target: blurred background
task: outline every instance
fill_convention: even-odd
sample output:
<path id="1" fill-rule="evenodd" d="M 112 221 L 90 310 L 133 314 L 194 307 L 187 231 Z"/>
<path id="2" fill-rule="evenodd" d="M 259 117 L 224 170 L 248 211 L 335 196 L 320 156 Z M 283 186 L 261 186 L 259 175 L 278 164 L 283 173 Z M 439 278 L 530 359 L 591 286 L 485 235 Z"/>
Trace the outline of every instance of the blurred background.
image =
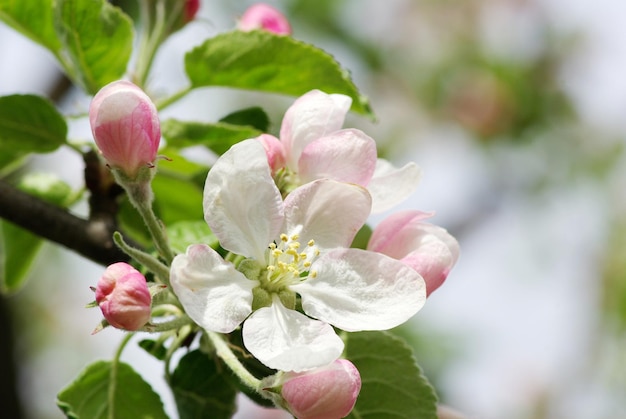
<path id="1" fill-rule="evenodd" d="M 461 258 L 444 285 L 430 297 L 425 307 L 400 332 L 414 345 L 417 359 L 436 388 L 442 402 L 473 418 L 626 418 L 626 80 L 626 3 L 621 0 L 316 0 L 266 1 L 284 12 L 292 24 L 294 37 L 329 51 L 351 73 L 361 92 L 370 98 L 377 121 L 350 114 L 344 126 L 360 128 L 378 141 L 382 155 L 399 164 L 416 160 L 424 174 L 419 190 L 401 207 L 437 211 L 432 221 L 447 228 L 461 243 Z M 2 300 L 2 309 L 10 315 L 14 338 L 18 386 L 25 418 L 62 418 L 54 397 L 87 364 L 98 358 L 110 359 L 123 333 L 115 330 L 89 335 L 101 318 L 98 310 L 82 308 L 94 298 L 90 290 L 104 269 L 58 246 L 46 244 L 23 291 Z M 198 20 L 170 38 L 156 58 L 149 85 L 156 96 L 174 92 L 186 85 L 182 61 L 184 52 L 210 36 L 231 28 L 252 1 L 203 0 Z M 52 95 L 59 71 L 47 52 L 0 23 L 0 94 L 25 93 Z M 279 129 L 281 116 L 295 98 L 214 88 L 197 90 L 162 114 L 182 119 L 212 121 L 243 106 L 261 105 L 271 114 L 273 131 Z M 54 172 L 77 189 L 82 186 L 82 160 L 64 149 L 32 160 L 33 169 Z M 169 401 L 158 365 L 130 346 L 123 356 Z M 86 113 L 88 99 L 70 91 L 58 102 L 66 114 Z M 90 138 L 87 122 L 79 117 L 70 128 L 71 138 Z M 0 345 L 7 348 L 6 329 Z"/>

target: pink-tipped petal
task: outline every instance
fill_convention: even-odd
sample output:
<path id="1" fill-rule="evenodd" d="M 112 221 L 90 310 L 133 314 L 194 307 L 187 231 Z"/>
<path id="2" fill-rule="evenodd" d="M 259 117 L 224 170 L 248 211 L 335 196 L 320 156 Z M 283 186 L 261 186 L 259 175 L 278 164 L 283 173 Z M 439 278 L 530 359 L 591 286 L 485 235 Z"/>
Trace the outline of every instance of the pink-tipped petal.
<path id="1" fill-rule="evenodd" d="M 367 186 L 373 176 L 377 160 L 376 144 L 374 140 L 361 131 L 354 129 L 343 129 L 309 143 L 303 150 L 298 163 L 298 172 L 302 182 L 309 182 L 313 180 L 327 178 L 342 182 L 357 184 L 363 186 Z"/>
<path id="2" fill-rule="evenodd" d="M 270 165 L 273 174 L 280 169 L 284 167 L 286 163 L 286 159 L 284 147 L 280 140 L 273 136 L 269 134 L 263 134 L 256 138 L 262 143 L 265 149 L 269 165 Z"/>
<path id="3" fill-rule="evenodd" d="M 297 172 L 297 164 L 303 149 L 311 142 L 338 130 L 342 127 L 345 117 L 350 108 L 352 101 L 350 97 L 339 94 L 327 94 L 318 90 L 312 90 L 299 98 L 291 105 L 285 114 L 281 126 L 280 137 L 285 147 L 288 167 Z"/>

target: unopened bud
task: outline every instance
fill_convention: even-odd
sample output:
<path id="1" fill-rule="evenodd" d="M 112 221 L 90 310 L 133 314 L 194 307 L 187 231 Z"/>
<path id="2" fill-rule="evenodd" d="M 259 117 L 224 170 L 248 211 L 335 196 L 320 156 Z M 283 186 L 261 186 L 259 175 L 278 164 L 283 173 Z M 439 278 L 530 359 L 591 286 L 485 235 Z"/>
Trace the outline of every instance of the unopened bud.
<path id="1" fill-rule="evenodd" d="M 238 29 L 245 31 L 249 31 L 257 29 L 265 30 L 276 34 L 287 35 L 291 34 L 291 27 L 286 17 L 276 9 L 264 3 L 258 3 L 249 7 L 243 14 L 238 23 Z"/>
<path id="2" fill-rule="evenodd" d="M 137 86 L 127 81 L 116 81 L 105 86 L 96 94 L 91 103 L 89 111 L 89 117 L 92 131 L 96 144 L 103 156 L 111 167 L 121 170 L 128 178 L 135 178 L 140 168 L 151 166 L 155 160 L 161 136 L 157 111 L 155 106 L 148 96 Z"/>
<path id="3" fill-rule="evenodd" d="M 185 6 L 183 16 L 184 14 L 184 19 L 187 23 L 194 19 L 200 7 L 200 0 L 185 0 Z"/>
<path id="4" fill-rule="evenodd" d="M 428 295 L 441 286 L 459 257 L 459 243 L 444 228 L 422 221 L 433 214 L 416 211 L 403 211 L 391 215 L 380 223 L 374 230 L 368 244 L 367 249 L 373 251 L 381 253 L 401 261 L 415 270 L 423 277 Z"/>
<path id="5" fill-rule="evenodd" d="M 265 389 L 271 391 L 280 391 L 283 404 L 297 419 L 338 419 L 347 416 L 354 407 L 361 388 L 361 378 L 357 369 L 349 360 L 339 359 L 326 366 L 298 373 L 291 372 L 279 373 L 273 383 L 267 382 L 272 388 Z"/>
<path id="6" fill-rule="evenodd" d="M 144 276 L 138 271 L 127 263 L 120 262 L 108 266 L 97 284 L 95 298 L 106 320 L 114 327 L 131 331 L 138 330 L 150 320 L 151 312 L 151 296 Z"/>

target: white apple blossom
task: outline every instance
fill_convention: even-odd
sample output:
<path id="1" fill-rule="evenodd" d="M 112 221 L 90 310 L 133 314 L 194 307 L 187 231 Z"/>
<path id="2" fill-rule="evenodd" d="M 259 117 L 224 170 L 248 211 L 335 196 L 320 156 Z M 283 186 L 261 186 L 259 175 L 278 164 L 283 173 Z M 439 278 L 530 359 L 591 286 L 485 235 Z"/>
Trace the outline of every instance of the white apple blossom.
<path id="1" fill-rule="evenodd" d="M 352 102 L 350 97 L 340 94 L 327 94 L 318 90 L 312 90 L 296 100 L 286 112 L 282 122 L 279 139 L 268 134 L 264 134 L 258 138 L 263 144 L 266 150 L 269 163 L 280 187 L 288 191 L 293 187 L 318 179 L 327 178 L 343 182 L 355 183 L 367 188 L 372 197 L 372 212 L 377 213 L 388 210 L 408 197 L 415 189 L 421 178 L 421 172 L 418 166 L 411 162 L 400 168 L 395 167 L 385 160 L 377 158 L 376 144 L 374 140 L 358 129 L 341 129 Z"/>
<path id="2" fill-rule="evenodd" d="M 325 179 L 310 182 L 294 190 L 284 200 L 272 178 L 263 146 L 257 140 L 246 140 L 234 146 L 220 157 L 207 176 L 204 194 L 205 219 L 225 250 L 241 257 L 236 265 L 224 259 L 207 245 L 191 245 L 185 254 L 176 256 L 171 267 L 171 284 L 187 313 L 198 324 L 209 331 L 229 333 L 243 322 L 243 341 L 247 349 L 267 366 L 284 371 L 301 371 L 329 364 L 339 357 L 343 349 L 343 342 L 335 333 L 331 325 L 347 331 L 385 330 L 405 322 L 423 306 L 426 296 L 425 283 L 420 274 L 403 263 L 383 254 L 348 247 L 370 214 L 371 200 L 369 193 L 361 186 Z"/>

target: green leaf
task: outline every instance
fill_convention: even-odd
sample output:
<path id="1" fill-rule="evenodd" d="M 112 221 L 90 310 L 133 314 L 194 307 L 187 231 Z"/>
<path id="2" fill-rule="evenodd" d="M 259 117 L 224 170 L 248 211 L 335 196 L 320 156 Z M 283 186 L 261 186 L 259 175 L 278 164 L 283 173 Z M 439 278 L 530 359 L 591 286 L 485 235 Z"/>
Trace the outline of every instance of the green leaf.
<path id="1" fill-rule="evenodd" d="M 7 221 L 0 220 L 0 292 L 4 294 L 16 293 L 24 284 L 35 259 L 43 243 L 41 238 Z M 71 187 L 67 184 L 53 175 L 38 173 L 31 173 L 24 177 L 18 186 L 22 190 L 59 206 L 65 207 L 69 202 L 72 192 Z"/>
<path id="2" fill-rule="evenodd" d="M 415 359 L 411 350 L 404 341 L 386 332 L 361 332 L 349 334 L 346 346 L 346 358 L 350 359 L 359 370 L 362 380 L 362 386 L 360 394 L 354 409 L 348 417 L 352 419 L 394 419 L 401 418 L 424 419 L 436 419 L 437 397 L 432 387 L 424 376 Z"/>
<path id="3" fill-rule="evenodd" d="M 187 220 L 198 220 L 203 218 L 202 205 L 202 189 L 191 182 L 169 177 L 162 176 L 154 179 L 153 184 L 153 188 L 156 198 L 155 204 L 157 207 L 158 214 L 162 221 L 167 225 L 180 221 Z"/>
<path id="4" fill-rule="evenodd" d="M 163 361 L 167 354 L 167 350 L 163 343 L 150 339 L 144 339 L 140 341 L 139 340 L 138 345 L 148 353 L 153 356 L 157 359 Z"/>
<path id="5" fill-rule="evenodd" d="M 54 28 L 53 7 L 53 0 L 40 0 L 36 1 L 14 0 L 0 0 L 0 19 L 8 25 L 37 43 L 47 48 L 56 55 L 60 47 L 60 43 Z"/>
<path id="6" fill-rule="evenodd" d="M 269 128 L 269 118 L 263 109 L 259 107 L 252 107 L 244 109 L 232 113 L 220 119 L 220 122 L 237 125 L 246 126 L 246 125 L 251 126 L 262 132 L 267 132 Z"/>
<path id="7" fill-rule="evenodd" d="M 159 395 L 127 364 L 119 362 L 115 382 L 111 382 L 112 363 L 108 361 L 99 361 L 90 365 L 83 370 L 76 380 L 60 392 L 57 396 L 57 404 L 68 418 L 106 419 L 110 417 L 125 418 L 136 418 L 167 419 Z M 113 404 L 108 399 L 109 385 L 115 385 Z M 110 416 L 109 409 L 115 412 Z"/>
<path id="8" fill-rule="evenodd" d="M 204 220 L 195 220 L 191 221 L 182 221 L 169 225 L 167 229 L 170 246 L 175 253 L 185 253 L 188 246 L 192 244 L 207 244 L 215 249 L 219 244 L 218 240 Z"/>
<path id="9" fill-rule="evenodd" d="M 360 95 L 348 72 L 340 67 L 339 63 L 330 55 L 321 49 L 288 36 L 277 35 L 267 31 L 232 31 L 215 36 L 187 53 L 185 60 L 185 68 L 193 87 L 212 86 L 221 86 L 255 90 L 299 96 L 313 89 L 319 89 L 327 93 L 341 93 L 353 98 L 352 111 L 371 115 L 372 111 L 366 98 Z"/>
<path id="10" fill-rule="evenodd" d="M 63 47 L 63 57 L 70 76 L 90 94 L 94 94 L 102 87 L 112 81 L 121 79 L 125 72 L 132 51 L 133 33 L 132 20 L 118 8 L 111 5 L 105 0 L 57 0 L 56 15 L 57 31 Z"/>
<path id="11" fill-rule="evenodd" d="M 6 295 L 14 293 L 21 289 L 26 281 L 30 269 L 43 243 L 41 238 L 11 223 L 4 220 L 0 220 L 0 292 Z"/>
<path id="12" fill-rule="evenodd" d="M 68 184 L 53 174 L 47 173 L 35 173 L 27 173 L 21 180 L 18 187 L 25 192 L 43 199 L 57 206 L 66 207 L 71 203 L 69 201 L 72 196 L 72 189 Z"/>
<path id="13" fill-rule="evenodd" d="M 10 154 L 17 158 L 32 152 L 41 153 L 53 151 L 66 142 L 67 126 L 63 117 L 47 99 L 33 95 L 12 95 L 0 97 L 0 154 Z"/>
<path id="14" fill-rule="evenodd" d="M 203 220 L 202 187 L 190 180 L 179 178 L 175 176 L 168 176 L 163 172 L 156 176 L 152 184 L 153 189 L 155 196 L 155 210 L 159 218 L 168 226 L 178 221 L 193 220 Z"/>
<path id="15" fill-rule="evenodd" d="M 208 355 L 198 350 L 194 350 L 185 355 L 180 361 L 171 378 L 171 386 L 181 419 L 200 418 L 222 419 L 231 418 L 236 409 L 235 400 L 237 394 L 236 390 L 225 376 L 231 372 L 222 365 L 218 366 Z"/>
<path id="16" fill-rule="evenodd" d="M 243 140 L 259 136 L 262 132 L 250 126 L 244 126 L 225 123 L 221 122 L 210 124 L 195 122 L 187 122 L 170 119 L 165 121 L 161 125 L 162 136 L 167 140 L 169 147 L 181 148 L 196 145 L 203 145 L 219 155 L 223 154 L 233 145 Z"/>

